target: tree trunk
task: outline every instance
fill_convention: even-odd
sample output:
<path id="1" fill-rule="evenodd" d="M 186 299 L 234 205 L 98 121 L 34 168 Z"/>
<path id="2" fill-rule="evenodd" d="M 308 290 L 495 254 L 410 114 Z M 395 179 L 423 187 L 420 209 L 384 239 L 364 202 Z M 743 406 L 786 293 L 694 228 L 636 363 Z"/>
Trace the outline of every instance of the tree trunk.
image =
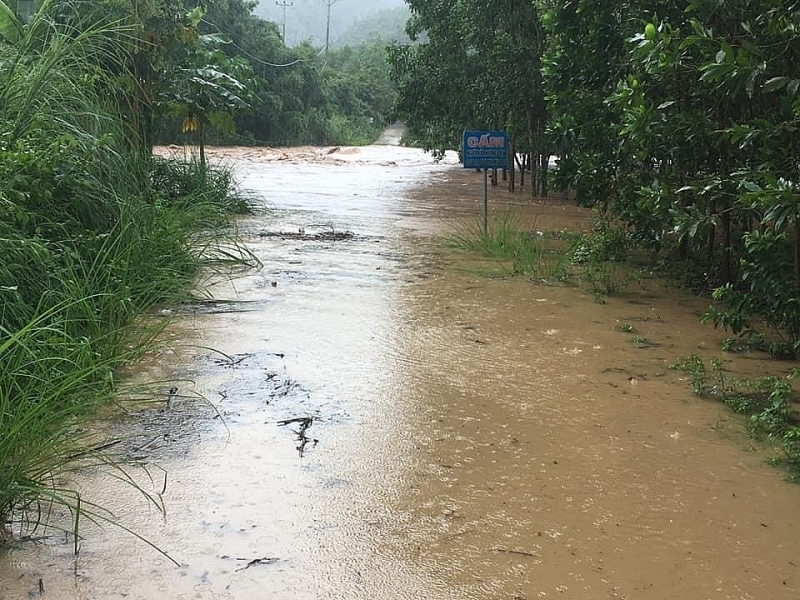
<path id="1" fill-rule="evenodd" d="M 531 176 L 531 198 L 535 198 L 537 193 L 538 181 L 538 167 L 534 166 L 534 159 L 537 155 L 536 139 L 535 132 L 535 119 L 534 108 L 531 102 L 528 104 L 526 118 L 527 116 L 527 130 L 529 142 L 531 150 L 530 156 Z"/>
<path id="2" fill-rule="evenodd" d="M 542 155 L 542 161 L 541 188 L 541 196 L 546 198 L 548 195 L 548 178 L 549 160 L 550 158 L 548 154 L 544 153 Z"/>
<path id="3" fill-rule="evenodd" d="M 731 231 L 731 216 L 729 211 L 726 209 L 721 212 L 723 250 L 721 270 L 721 278 L 723 283 L 730 283 L 732 280 L 732 264 Z"/>
<path id="4" fill-rule="evenodd" d="M 800 294 L 800 218 L 796 215 L 794 222 L 794 274 L 795 292 Z"/>
<path id="5" fill-rule="evenodd" d="M 516 171 L 515 158 L 516 154 L 515 143 L 515 135 L 512 133 L 509 137 L 509 141 L 508 156 L 507 160 L 510 177 L 508 179 L 508 190 L 511 194 L 515 192 L 516 184 Z"/>

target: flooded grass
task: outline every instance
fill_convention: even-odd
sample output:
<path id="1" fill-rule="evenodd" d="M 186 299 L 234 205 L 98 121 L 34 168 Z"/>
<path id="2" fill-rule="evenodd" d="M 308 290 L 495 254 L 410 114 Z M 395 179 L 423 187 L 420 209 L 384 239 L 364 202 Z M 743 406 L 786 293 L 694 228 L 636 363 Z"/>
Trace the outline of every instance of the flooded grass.
<path id="1" fill-rule="evenodd" d="M 202 286 L 198 273 L 206 281 L 255 264 L 250 253 L 229 234 L 219 232 L 229 210 L 242 207 L 227 197 L 230 178 L 208 170 L 201 181 L 193 181 L 191 193 L 167 200 L 173 187 L 162 189 L 164 203 L 149 203 L 138 198 L 119 199 L 119 221 L 106 232 L 65 233 L 59 241 L 4 239 L 7 261 L 0 270 L 0 281 L 19 283 L 0 289 L 3 324 L 0 328 L 0 431 L 4 432 L 0 440 L 0 527 L 7 527 L 15 536 L 28 535 L 50 525 L 50 511 L 61 508 L 72 514 L 73 536 L 77 541 L 80 519 L 111 522 L 111 514 L 87 500 L 68 483 L 75 472 L 90 467 L 108 467 L 124 479 L 127 466 L 136 468 L 130 457 L 110 451 L 117 443 L 88 432 L 99 408 L 112 402 L 121 371 L 157 346 L 166 320 L 141 318 L 159 304 L 188 297 L 192 286 Z M 178 193 L 186 193 L 188 166 L 174 165 Z M 160 163 L 156 168 L 163 180 L 166 167 Z"/>
<path id="2" fill-rule="evenodd" d="M 610 233 L 601 227 L 596 231 L 585 233 L 563 229 L 556 231 L 540 230 L 536 220 L 522 228 L 519 213 L 511 211 L 493 215 L 489 222 L 488 232 L 484 231 L 480 221 L 464 221 L 455 226 L 455 232 L 446 237 L 446 243 L 452 248 L 481 255 L 499 261 L 500 269 L 479 265 L 474 272 L 495 278 L 499 273 L 515 276 L 523 276 L 540 283 L 559 283 L 580 286 L 592 294 L 596 301 L 602 303 L 605 297 L 621 293 L 634 287 L 644 288 L 645 279 L 639 267 L 628 260 L 630 242 L 625 233 L 612 229 Z"/>
<path id="3" fill-rule="evenodd" d="M 688 378 L 693 391 L 696 395 L 721 401 L 736 413 L 746 417 L 748 432 L 755 437 L 764 437 L 778 446 L 781 456 L 770 460 L 772 464 L 785 468 L 793 481 L 800 482 L 800 397 L 793 385 L 800 372 L 793 367 L 787 375 L 766 375 L 750 379 L 733 376 L 726 371 L 721 360 L 712 358 L 709 365 L 697 354 L 677 358 L 670 368 L 684 373 Z"/>
<path id="4" fill-rule="evenodd" d="M 488 231 L 484 231 L 481 221 L 461 223 L 447 239 L 448 245 L 457 249 L 477 253 L 506 262 L 511 273 L 547 281 L 565 281 L 569 275 L 569 262 L 567 253 L 561 236 L 538 230 L 535 223 L 530 230 L 521 230 L 519 216 L 513 212 L 506 212 L 500 215 L 492 215 L 488 223 Z"/>

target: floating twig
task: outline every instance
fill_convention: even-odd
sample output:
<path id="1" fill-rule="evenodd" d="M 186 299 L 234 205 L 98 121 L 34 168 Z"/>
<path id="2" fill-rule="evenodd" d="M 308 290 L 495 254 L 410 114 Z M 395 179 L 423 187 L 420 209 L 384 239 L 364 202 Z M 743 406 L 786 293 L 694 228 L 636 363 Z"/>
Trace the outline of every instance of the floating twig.
<path id="1" fill-rule="evenodd" d="M 302 457 L 306 446 L 310 441 L 316 445 L 319 441 L 316 439 L 309 439 L 306 435 L 306 431 L 313 423 L 313 417 L 299 417 L 285 420 L 278 421 L 278 426 L 285 426 L 290 424 L 299 423 L 300 425 L 299 429 L 294 432 L 298 435 L 297 439 L 300 443 L 297 447 L 300 457 Z"/>
<path id="2" fill-rule="evenodd" d="M 177 395 L 179 390 L 178 387 L 171 387 L 168 393 L 167 405 L 167 409 L 170 410 L 172 409 L 172 404 Z"/>
<path id="3" fill-rule="evenodd" d="M 264 557 L 250 560 L 242 568 L 236 569 L 236 573 L 242 571 L 254 566 L 261 565 L 272 564 L 276 563 L 280 559 L 272 557 Z M 240 561 L 244 561 L 249 559 L 243 558 L 237 558 L 236 560 Z"/>
<path id="4" fill-rule="evenodd" d="M 451 539 L 472 533 L 476 531 L 476 529 L 467 529 L 447 535 L 440 538 L 440 541 L 443 541 Z"/>
<path id="5" fill-rule="evenodd" d="M 121 440 L 115 440 L 110 442 L 102 444 L 68 456 L 67 460 L 72 460 L 94 453 L 103 451 L 113 447 L 121 443 Z"/>
<path id="6" fill-rule="evenodd" d="M 538 557 L 538 555 L 536 554 L 524 551 L 512 550 L 500 548 L 495 548 L 491 549 L 495 552 L 509 554 L 520 555 L 530 557 Z"/>

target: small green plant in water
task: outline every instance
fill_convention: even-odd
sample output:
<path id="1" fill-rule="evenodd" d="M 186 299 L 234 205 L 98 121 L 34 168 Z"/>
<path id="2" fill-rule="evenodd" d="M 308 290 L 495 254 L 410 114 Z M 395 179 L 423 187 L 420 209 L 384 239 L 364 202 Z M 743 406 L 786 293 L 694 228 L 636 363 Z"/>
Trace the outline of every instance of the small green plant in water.
<path id="1" fill-rule="evenodd" d="M 677 361 L 669 368 L 681 371 L 688 375 L 693 391 L 699 395 L 719 398 L 732 410 L 747 417 L 748 430 L 752 436 L 765 436 L 770 440 L 778 443 L 784 454 L 783 458 L 770 461 L 774 464 L 785 466 L 795 479 L 800 473 L 800 425 L 797 412 L 792 408 L 798 403 L 792 382 L 800 374 L 800 370 L 793 368 L 787 376 L 768 375 L 754 379 L 739 379 L 727 377 L 720 359 L 711 359 L 711 374 L 699 355 L 693 354 Z"/>
<path id="2" fill-rule="evenodd" d="M 669 366 L 670 369 L 682 372 L 688 376 L 693 392 L 697 395 L 704 395 L 708 392 L 707 383 L 708 378 L 705 364 L 701 358 L 697 354 L 693 354 L 686 357 L 681 357 L 674 363 Z"/>

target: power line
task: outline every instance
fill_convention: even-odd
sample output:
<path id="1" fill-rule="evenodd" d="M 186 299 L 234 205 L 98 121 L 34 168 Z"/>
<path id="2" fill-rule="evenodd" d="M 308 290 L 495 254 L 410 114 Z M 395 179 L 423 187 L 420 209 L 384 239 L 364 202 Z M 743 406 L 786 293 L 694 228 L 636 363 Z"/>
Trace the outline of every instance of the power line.
<path id="1" fill-rule="evenodd" d="M 277 64 L 265 61 L 255 56 L 234 42 L 232 36 L 228 33 L 223 31 L 215 24 L 205 19 L 201 21 L 218 30 L 218 32 L 227 35 L 230 39 L 229 44 L 254 61 L 260 64 L 276 68 L 287 68 L 303 62 L 313 62 L 325 52 L 325 47 L 312 59 L 299 58 L 291 62 L 283 64 Z"/>

